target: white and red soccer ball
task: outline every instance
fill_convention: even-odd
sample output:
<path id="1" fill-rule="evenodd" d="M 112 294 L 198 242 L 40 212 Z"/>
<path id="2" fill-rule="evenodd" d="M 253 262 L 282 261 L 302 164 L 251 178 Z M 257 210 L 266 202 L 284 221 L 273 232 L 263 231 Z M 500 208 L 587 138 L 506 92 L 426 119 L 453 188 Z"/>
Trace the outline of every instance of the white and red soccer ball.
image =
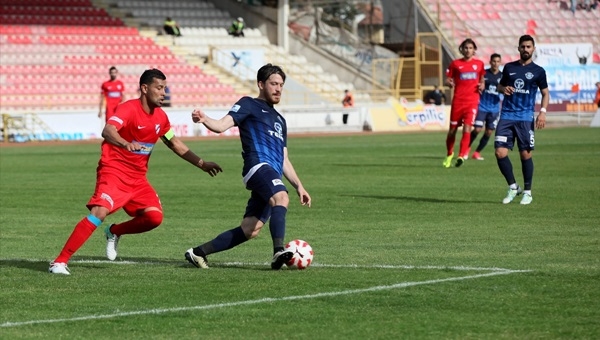
<path id="1" fill-rule="evenodd" d="M 314 254 L 312 247 L 305 241 L 299 239 L 288 242 L 285 246 L 285 250 L 290 250 L 294 253 L 292 259 L 286 264 L 289 268 L 296 269 L 304 269 L 311 265 L 313 260 Z"/>

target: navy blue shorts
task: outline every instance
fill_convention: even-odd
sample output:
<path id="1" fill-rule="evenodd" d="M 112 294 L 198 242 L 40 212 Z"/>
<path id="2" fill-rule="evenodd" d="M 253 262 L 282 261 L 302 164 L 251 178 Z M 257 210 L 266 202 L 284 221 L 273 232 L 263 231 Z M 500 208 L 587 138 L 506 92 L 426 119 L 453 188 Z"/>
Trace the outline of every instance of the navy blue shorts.
<path id="1" fill-rule="evenodd" d="M 271 207 L 269 203 L 269 199 L 278 192 L 288 190 L 282 180 L 281 175 L 270 166 L 268 165 L 263 165 L 256 171 L 248 181 L 246 185 L 247 189 L 251 191 L 251 196 L 248 201 L 244 218 L 252 216 L 256 217 L 264 223 L 270 218 L 271 212 Z"/>
<path id="2" fill-rule="evenodd" d="M 473 125 L 476 127 L 484 127 L 485 125 L 485 128 L 491 130 L 495 130 L 498 122 L 499 116 L 499 112 L 494 113 L 490 112 L 483 111 L 479 111 L 477 114 L 475 121 Z"/>
<path id="3" fill-rule="evenodd" d="M 503 120 L 501 119 L 498 123 L 495 135 L 495 142 L 494 144 L 495 148 L 507 148 L 512 150 L 514 145 L 515 139 L 517 140 L 517 144 L 519 151 L 529 150 L 528 151 L 534 150 L 534 121 L 525 121 Z"/>

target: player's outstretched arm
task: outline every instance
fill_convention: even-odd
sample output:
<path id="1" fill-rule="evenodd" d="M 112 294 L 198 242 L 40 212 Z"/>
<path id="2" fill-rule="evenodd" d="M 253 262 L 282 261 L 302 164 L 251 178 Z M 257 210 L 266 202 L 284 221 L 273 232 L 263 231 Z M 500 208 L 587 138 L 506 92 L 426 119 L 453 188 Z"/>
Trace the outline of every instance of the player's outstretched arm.
<path id="1" fill-rule="evenodd" d="M 202 123 L 207 128 L 213 132 L 217 133 L 221 133 L 236 125 L 233 119 L 230 115 L 226 115 L 222 118 L 218 120 L 208 117 L 204 112 L 199 109 L 195 109 L 192 113 L 192 120 L 196 123 Z"/>
<path id="2" fill-rule="evenodd" d="M 171 130 L 168 133 L 161 137 L 164 143 L 175 153 L 183 159 L 207 173 L 211 176 L 216 176 L 220 172 L 222 172 L 222 169 L 217 163 L 205 161 L 200 157 L 190 150 L 188 146 L 182 141 L 173 134 Z"/>
<path id="3" fill-rule="evenodd" d="M 291 162 L 288 157 L 287 146 L 284 149 L 284 154 L 283 173 L 286 178 L 294 188 L 295 188 L 300 199 L 300 203 L 303 205 L 311 206 L 311 197 L 309 194 L 304 188 Z"/>

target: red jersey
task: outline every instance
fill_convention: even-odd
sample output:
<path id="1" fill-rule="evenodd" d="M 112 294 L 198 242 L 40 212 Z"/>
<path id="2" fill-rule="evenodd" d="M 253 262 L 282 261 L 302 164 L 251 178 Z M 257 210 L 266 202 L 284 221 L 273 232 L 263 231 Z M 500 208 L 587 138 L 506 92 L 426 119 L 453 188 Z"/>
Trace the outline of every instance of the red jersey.
<path id="1" fill-rule="evenodd" d="M 454 80 L 454 93 L 452 103 L 454 106 L 455 100 L 459 100 L 462 103 L 478 103 L 480 98 L 479 87 L 480 80 L 485 74 L 484 63 L 480 60 L 472 58 L 471 60 L 467 61 L 463 59 L 457 59 L 451 62 L 451 63 L 446 71 L 446 76 Z"/>
<path id="2" fill-rule="evenodd" d="M 125 102 L 117 107 L 115 114 L 108 119 L 107 123 L 115 126 L 120 136 L 129 142 L 137 141 L 142 147 L 140 151 L 130 151 L 104 141 L 102 142 L 101 151 L 101 157 L 99 162 L 98 171 L 104 170 L 118 173 L 121 178 L 135 180 L 145 177 L 148 167 L 149 158 L 154 147 L 157 141 L 171 129 L 170 122 L 166 113 L 160 108 L 155 108 L 153 114 L 149 114 L 144 111 L 140 99 L 133 99 Z"/>
<path id="3" fill-rule="evenodd" d="M 106 101 L 106 112 L 113 112 L 118 104 L 121 103 L 125 89 L 123 84 L 120 80 L 116 80 L 112 81 L 111 80 L 104 82 L 101 86 L 101 93 L 103 94 Z"/>

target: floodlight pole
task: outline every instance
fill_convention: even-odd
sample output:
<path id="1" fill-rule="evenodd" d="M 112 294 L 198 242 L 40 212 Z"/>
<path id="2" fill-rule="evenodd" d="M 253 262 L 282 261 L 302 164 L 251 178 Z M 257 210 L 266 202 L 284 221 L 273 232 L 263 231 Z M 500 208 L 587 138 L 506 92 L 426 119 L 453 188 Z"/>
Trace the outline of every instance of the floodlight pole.
<path id="1" fill-rule="evenodd" d="M 287 53 L 289 50 L 289 30 L 288 26 L 289 16 L 289 0 L 278 0 L 278 18 L 277 23 L 278 23 L 277 27 L 278 32 L 277 35 L 278 45 L 284 49 Z"/>

